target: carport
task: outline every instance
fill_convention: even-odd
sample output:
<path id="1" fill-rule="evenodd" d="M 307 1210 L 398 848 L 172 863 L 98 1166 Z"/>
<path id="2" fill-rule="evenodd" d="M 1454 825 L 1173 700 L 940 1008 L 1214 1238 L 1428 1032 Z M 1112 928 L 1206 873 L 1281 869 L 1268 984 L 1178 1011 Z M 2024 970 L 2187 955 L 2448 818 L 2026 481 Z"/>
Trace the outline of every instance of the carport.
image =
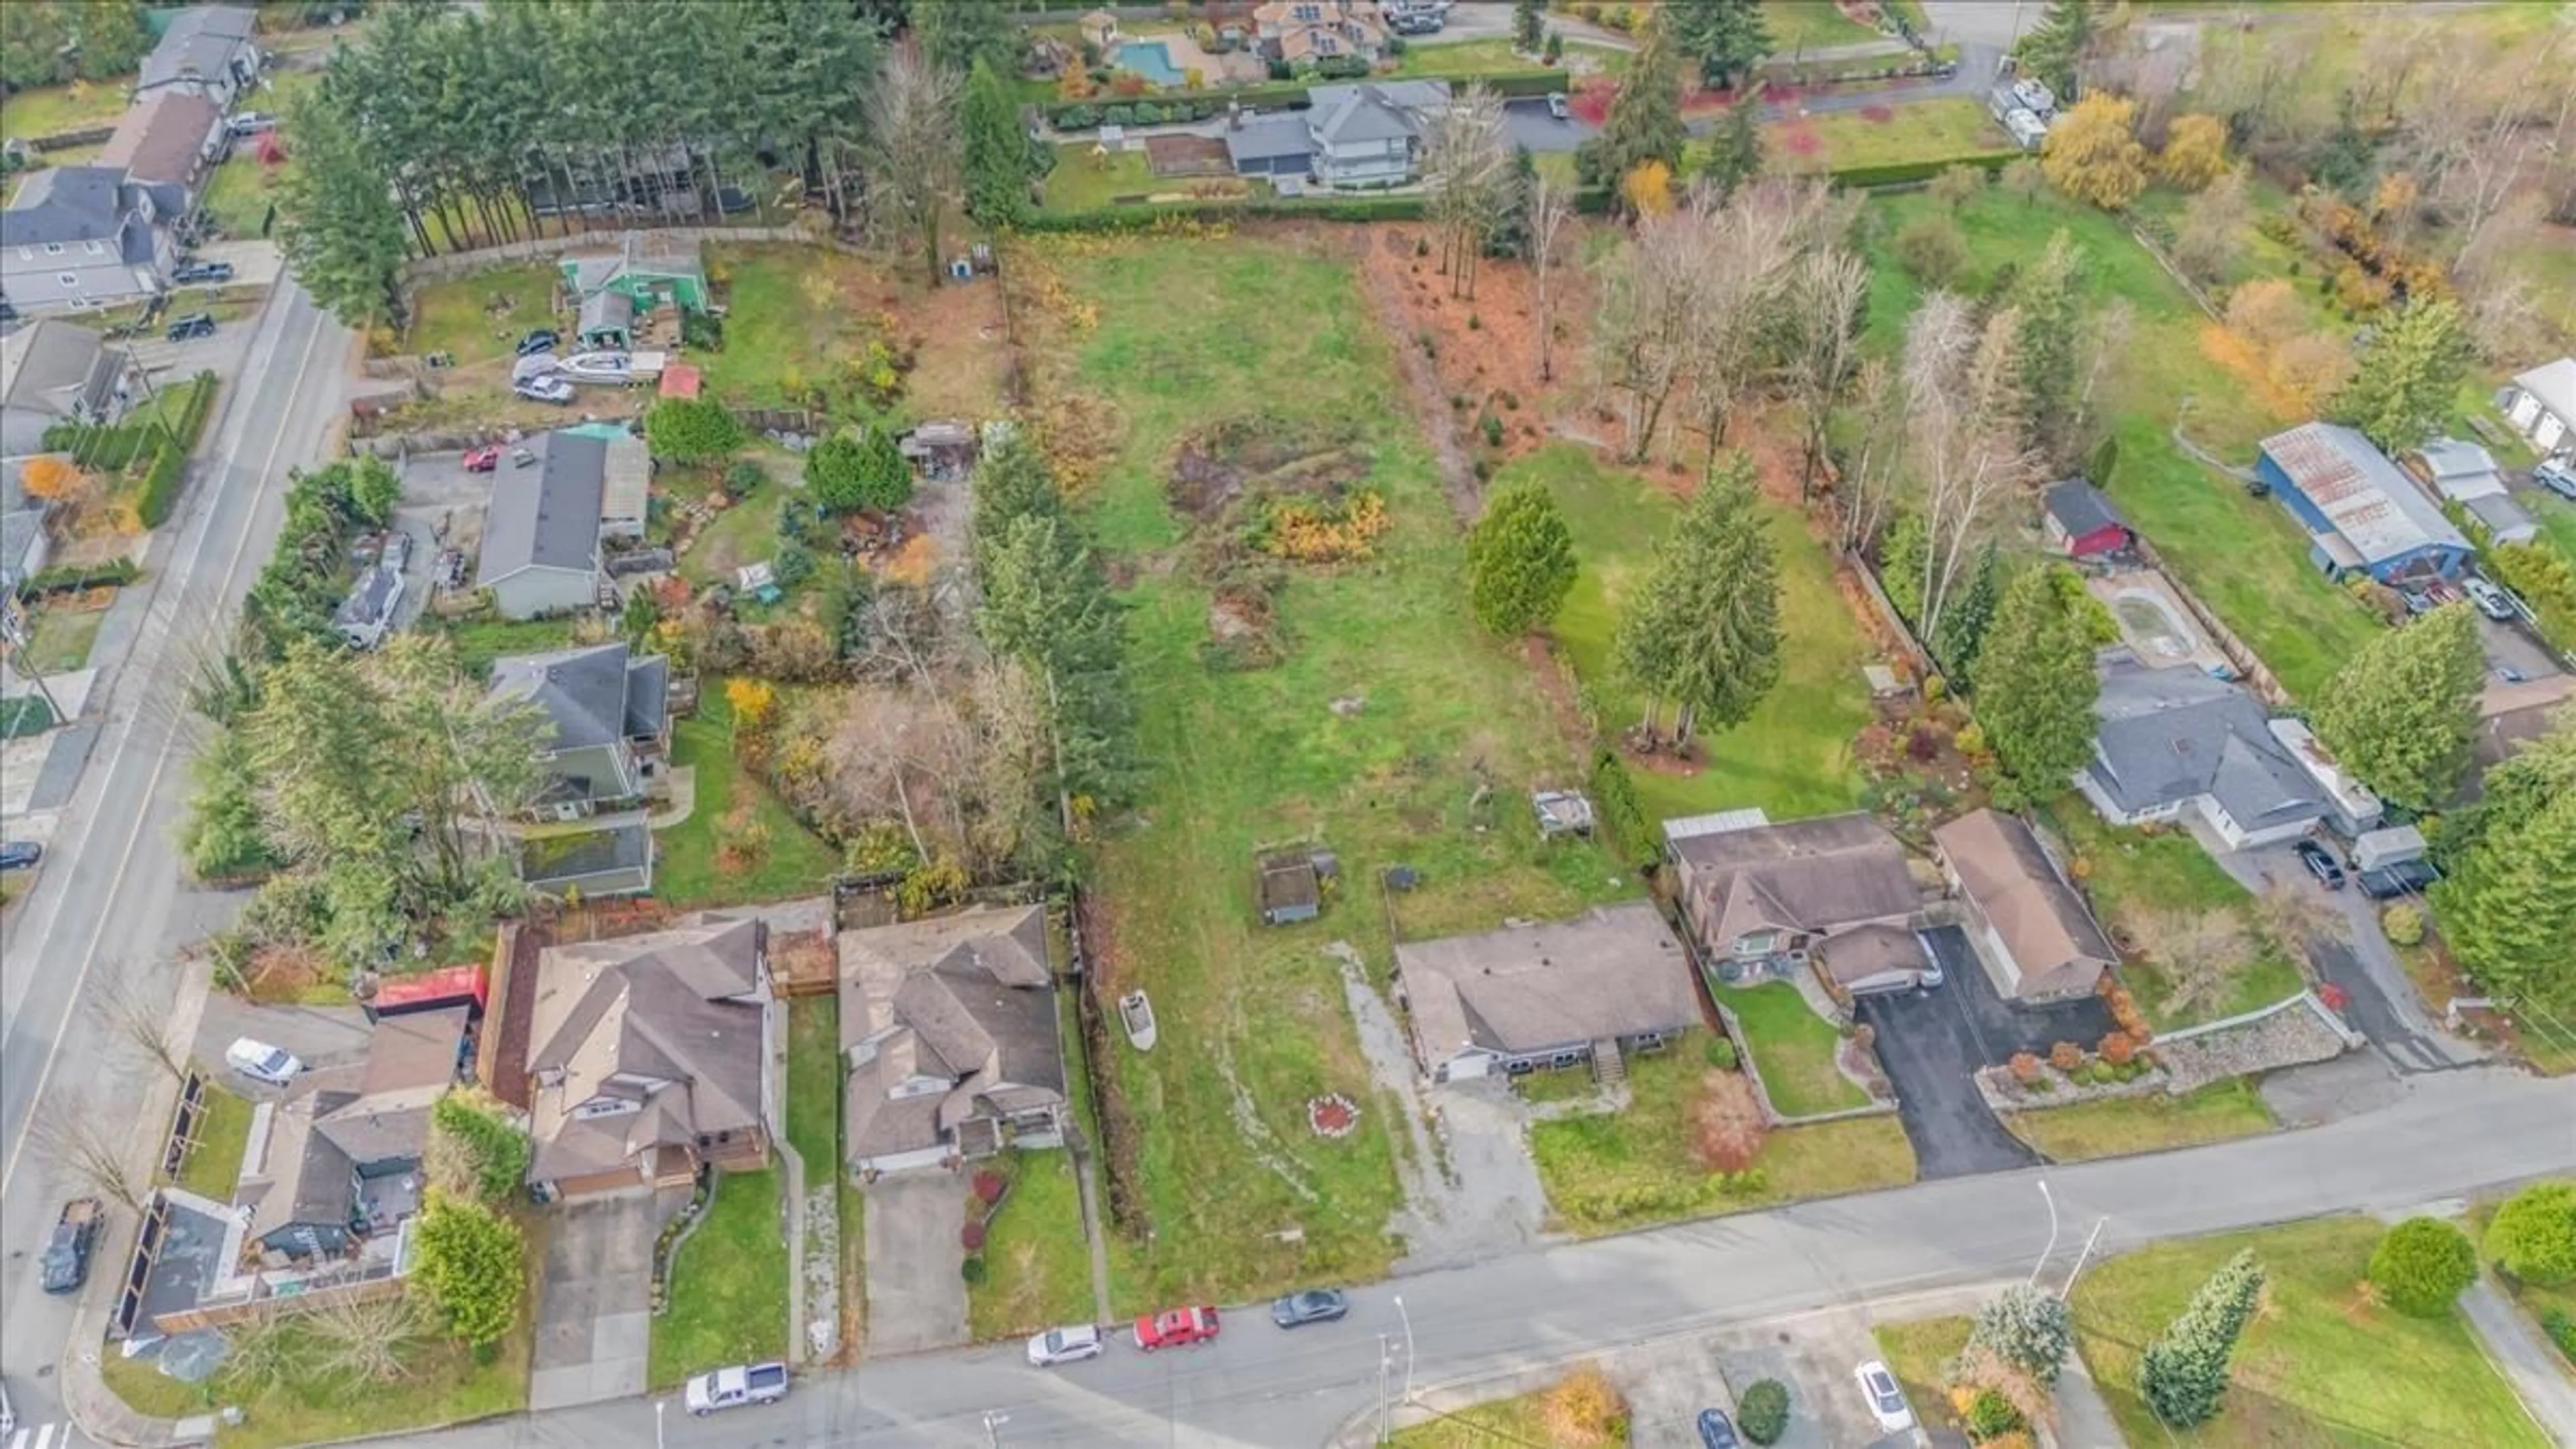
<path id="1" fill-rule="evenodd" d="M 2013 1169 L 2038 1163 L 2038 1154 L 2004 1128 L 1978 1091 L 1973 1074 L 1982 1067 L 2003 1065 L 2020 1050 L 2044 1055 L 2055 1042 L 2066 1039 L 2088 1047 L 2115 1027 L 2108 1005 L 2096 996 L 2040 1007 L 2019 1007 L 2002 1000 L 1964 931 L 1954 926 L 1923 931 L 1924 943 L 1941 965 L 1946 982 L 1933 989 L 1859 996 L 1854 1007 L 1857 1020 L 1874 1028 L 1877 1053 L 1897 1094 L 1900 1121 L 1916 1153 L 1919 1177 L 1925 1180 Z"/>

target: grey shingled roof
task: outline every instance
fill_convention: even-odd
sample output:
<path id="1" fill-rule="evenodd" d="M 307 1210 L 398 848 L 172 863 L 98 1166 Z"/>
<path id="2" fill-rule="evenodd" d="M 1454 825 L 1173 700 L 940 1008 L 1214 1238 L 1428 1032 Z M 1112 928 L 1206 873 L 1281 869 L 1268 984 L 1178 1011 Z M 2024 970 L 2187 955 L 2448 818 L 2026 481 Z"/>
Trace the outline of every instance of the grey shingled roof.
<path id="1" fill-rule="evenodd" d="M 1902 845 L 1865 811 L 1692 835 L 1669 843 L 1683 867 L 1683 887 L 1697 918 L 1719 947 L 1752 930 L 1766 928 L 1828 933 L 1862 923 L 1904 917 L 1919 907 L 1921 894 L 1908 870 Z"/>
<path id="2" fill-rule="evenodd" d="M 48 412 L 59 412 L 45 395 L 70 392 L 64 402 L 103 408 L 111 396 L 126 353 L 107 344 L 99 333 L 60 318 L 37 318 L 0 339 L 0 406 L 38 408 Z M 14 471 L 9 484 L 14 498 L 16 483 Z"/>
<path id="3" fill-rule="evenodd" d="M 182 8 L 141 65 L 136 89 L 148 90 L 192 77 L 212 77 L 227 72 L 232 56 L 249 42 L 256 25 L 255 12 L 243 6 L 193 5 Z"/>
<path id="4" fill-rule="evenodd" d="M 2109 526 L 2128 527 L 2125 519 L 2102 491 L 2084 478 L 2072 478 L 2050 485 L 2044 496 L 2044 507 L 2070 537 L 2079 537 Z"/>
<path id="5" fill-rule="evenodd" d="M 1264 163 L 1277 159 L 1312 157 L 1313 142 L 1305 117 L 1294 112 L 1250 117 L 1238 128 L 1228 129 L 1225 138 L 1230 158 L 1239 170 L 1247 164 Z"/>
<path id="6" fill-rule="evenodd" d="M 2210 794 L 2235 822 L 2249 830 L 2324 817 L 2327 807 L 2319 788 L 2270 732 L 2261 704 L 2238 686 L 2189 669 L 2148 669 L 2126 650 L 2112 650 L 2101 656 L 2096 759 L 2086 768 L 2106 795 L 2130 814 Z"/>
<path id="7" fill-rule="evenodd" d="M 133 181 L 172 184 L 191 180 L 220 118 L 219 108 L 207 97 L 167 89 L 146 95 L 129 108 L 98 160 L 101 166 L 122 168 Z"/>
<path id="8" fill-rule="evenodd" d="M 35 172 L 23 181 L 0 226 L 8 247 L 120 240 L 120 260 L 130 263 L 152 259 L 147 238 L 139 255 L 126 225 L 127 217 L 122 198 L 123 171 L 113 167 L 86 165 L 55 167 Z"/>
<path id="9" fill-rule="evenodd" d="M 476 584 L 488 585 L 534 566 L 589 572 L 596 558 L 605 475 L 606 441 L 564 432 L 552 432 L 530 440 L 528 447 L 541 455 L 538 466 L 501 468 L 494 473 Z"/>
<path id="10" fill-rule="evenodd" d="M 1445 83 L 1433 81 L 1388 81 L 1309 88 L 1316 135 L 1326 144 L 1409 138 L 1421 133 L 1420 113 L 1448 105 L 1451 93 Z"/>
<path id="11" fill-rule="evenodd" d="M 1700 1022 L 1690 958 L 1652 901 L 1632 901 L 1599 908 L 1572 919 L 1397 945 L 1396 960 L 1425 1060 L 1433 1066 L 1472 1046 L 1510 1055 L 1604 1039 L 1685 1028 Z"/>
<path id="12" fill-rule="evenodd" d="M 604 745 L 625 737 L 629 708 L 630 650 L 623 641 L 545 653 L 501 657 L 493 663 L 490 696 L 495 702 L 528 702 L 554 726 L 550 747 L 559 752 Z"/>
<path id="13" fill-rule="evenodd" d="M 851 1073 L 845 1086 L 847 1149 L 856 1157 L 873 1157 L 937 1147 L 964 1121 L 1064 1102 L 1065 1075 L 1058 1036 L 1046 918 L 1042 906 L 1003 909 L 980 908 L 911 922 L 844 932 L 838 944 L 843 1053 L 867 1044 L 874 1054 Z M 888 1095 L 907 1079 L 945 1078 L 951 1089 L 914 1098 Z"/>

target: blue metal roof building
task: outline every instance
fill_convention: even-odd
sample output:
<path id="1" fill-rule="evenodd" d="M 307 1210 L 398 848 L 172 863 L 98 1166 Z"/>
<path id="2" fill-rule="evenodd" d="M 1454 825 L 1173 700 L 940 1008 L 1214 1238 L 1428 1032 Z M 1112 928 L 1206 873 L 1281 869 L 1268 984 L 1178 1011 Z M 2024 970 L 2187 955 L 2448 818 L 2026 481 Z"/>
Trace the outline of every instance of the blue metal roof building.
<path id="1" fill-rule="evenodd" d="M 2257 472 L 2312 536 L 2311 561 L 2336 580 L 2361 572 L 2389 585 L 2435 577 L 2453 578 L 2473 551 L 2469 544 L 2413 482 L 2359 432 L 2341 425 L 2312 422 L 2263 440 Z"/>

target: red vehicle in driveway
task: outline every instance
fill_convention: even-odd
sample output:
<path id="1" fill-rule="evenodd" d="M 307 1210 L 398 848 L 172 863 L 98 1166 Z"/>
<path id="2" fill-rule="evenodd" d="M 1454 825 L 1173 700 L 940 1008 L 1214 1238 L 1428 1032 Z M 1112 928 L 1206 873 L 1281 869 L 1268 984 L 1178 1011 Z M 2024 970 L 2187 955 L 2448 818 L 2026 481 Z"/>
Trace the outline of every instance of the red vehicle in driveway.
<path id="1" fill-rule="evenodd" d="M 1219 1333 L 1219 1311 L 1212 1306 L 1175 1309 L 1139 1317 L 1134 1325 L 1134 1340 L 1138 1348 L 1149 1352 L 1162 1347 L 1189 1345 L 1213 1340 Z"/>
<path id="2" fill-rule="evenodd" d="M 502 450 L 496 445 L 468 450 L 463 457 L 463 468 L 470 473 L 479 473 L 496 471 Z"/>

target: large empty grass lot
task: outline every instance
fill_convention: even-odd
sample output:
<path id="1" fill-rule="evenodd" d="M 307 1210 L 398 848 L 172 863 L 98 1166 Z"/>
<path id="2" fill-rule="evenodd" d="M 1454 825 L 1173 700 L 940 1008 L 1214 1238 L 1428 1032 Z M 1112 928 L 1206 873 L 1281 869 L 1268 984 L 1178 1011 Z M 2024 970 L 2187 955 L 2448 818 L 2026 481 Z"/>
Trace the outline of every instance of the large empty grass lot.
<path id="1" fill-rule="evenodd" d="M 2456 1312 L 2434 1321 L 2366 1307 L 2355 1293 L 2383 1225 L 2361 1218 L 2333 1218 L 2268 1230 L 2162 1245 L 2111 1259 L 2088 1271 L 2073 1297 L 2079 1349 L 2131 1444 L 2187 1444 L 2207 1449 L 2287 1449 L 2291 1446 L 2478 1446 L 2482 1449 L 2538 1449 L 2548 1443 Z M 2137 1374 L 2144 1346 L 2164 1330 L 2207 1276 L 2241 1248 L 2252 1248 L 2270 1276 L 2263 1309 L 2246 1328 L 2231 1366 L 2231 1384 L 2218 1419 L 2179 1439 L 2163 1429 L 2138 1393 Z"/>
<path id="2" fill-rule="evenodd" d="M 2172 278 L 2109 216 L 2048 194 L 2028 202 L 1992 188 L 1956 213 L 1974 260 L 1953 288 L 1975 297 L 1991 289 L 2001 268 L 2035 259 L 2062 228 L 2083 251 L 2081 274 L 2085 297 L 2097 308 L 2118 297 L 2134 307 L 2135 325 L 2104 397 L 2118 460 L 2104 486 L 2177 575 L 2255 651 L 2295 696 L 2312 700 L 2343 661 L 2382 626 L 2307 563 L 2307 540 L 2282 505 L 2257 498 L 2183 454 L 2170 435 L 2178 422 L 2193 441 L 2236 463 L 2251 463 L 2259 439 L 2305 419 L 2276 413 L 2247 382 L 2203 351 L 2203 329 L 2211 325 Z M 1874 271 L 1869 318 L 1874 341 L 1893 348 L 1925 288 L 1897 260 L 1891 240 L 1908 221 L 1936 212 L 1941 203 L 1921 194 L 1872 199 L 1862 224 Z"/>
<path id="3" fill-rule="evenodd" d="M 1022 276 L 1051 267 L 1068 302 L 1028 321 L 1086 388 L 1117 404 L 1126 432 L 1117 460 L 1083 499 L 1114 572 L 1130 579 L 1130 667 L 1149 779 L 1136 812 L 1101 844 L 1096 879 L 1108 937 L 1102 988 L 1150 990 L 1162 1043 L 1148 1056 L 1119 1044 L 1101 1068 L 1134 1131 L 1132 1170 L 1154 1235 L 1142 1248 L 1143 1279 L 1164 1294 L 1239 1299 L 1298 1281 L 1352 1281 L 1382 1274 L 1397 1250 L 1385 1227 L 1400 1202 L 1389 1098 L 1375 1089 L 1328 944 L 1349 941 L 1381 980 L 1390 963 L 1378 873 L 1399 863 L 1419 870 L 1423 887 L 1398 903 L 1407 935 L 1495 927 L 1508 916 L 1552 917 L 1634 889 L 1589 845 L 1540 849 L 1525 798 L 1533 783 L 1566 780 L 1578 760 L 1518 651 L 1481 636 L 1457 601 L 1462 535 L 1344 255 L 1243 234 L 1221 245 L 1154 239 L 1038 245 Z M 1265 438 L 1319 428 L 1347 430 L 1392 520 L 1368 562 L 1294 568 L 1275 602 L 1279 662 L 1234 670 L 1210 662 L 1211 594 L 1200 568 L 1211 534 L 1166 501 L 1168 461 L 1186 431 L 1259 414 Z M 1341 878 L 1316 924 L 1266 929 L 1254 914 L 1255 847 L 1312 839 L 1338 852 Z M 1330 1091 L 1361 1104 L 1360 1129 L 1337 1141 L 1310 1132 L 1305 1102 Z M 1302 1245 L 1272 1237 L 1294 1226 Z"/>
<path id="4" fill-rule="evenodd" d="M 1873 657 L 1834 579 L 1831 560 L 1797 514 L 1764 502 L 1779 555 L 1782 678 L 1741 727 L 1701 739 L 1707 762 L 1690 774 L 1641 769 L 1632 772 L 1650 820 L 1756 805 L 1778 820 L 1851 809 L 1858 805 L 1862 784 L 1851 745 L 1871 714 L 1860 668 Z M 1531 480 L 1545 485 L 1562 506 L 1574 535 L 1581 572 L 1552 632 L 1614 729 L 1636 717 L 1638 705 L 1615 678 L 1610 662 L 1619 609 L 1652 572 L 1654 546 L 1675 527 L 1680 505 L 1670 490 L 1569 444 L 1535 451 L 1502 472 L 1497 484 Z"/>

